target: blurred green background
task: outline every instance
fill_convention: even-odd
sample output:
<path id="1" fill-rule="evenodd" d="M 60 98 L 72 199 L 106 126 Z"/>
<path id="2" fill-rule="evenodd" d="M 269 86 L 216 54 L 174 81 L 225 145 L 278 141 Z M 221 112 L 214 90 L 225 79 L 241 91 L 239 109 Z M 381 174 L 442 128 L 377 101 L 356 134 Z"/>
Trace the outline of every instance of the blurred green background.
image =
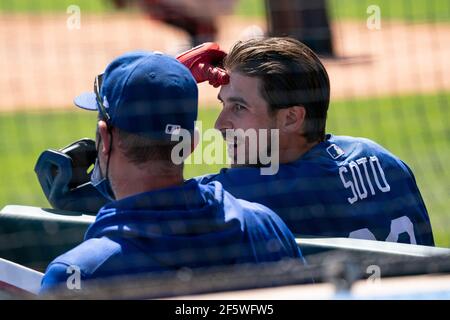
<path id="1" fill-rule="evenodd" d="M 331 103 L 328 121 L 327 132 L 335 134 L 367 137 L 381 144 L 406 162 L 413 170 L 430 214 L 437 244 L 450 247 L 450 235 L 449 228 L 450 214 L 447 210 L 450 206 L 449 188 L 450 174 L 443 165 L 450 159 L 450 150 L 448 146 L 450 131 L 447 118 L 443 116 L 443 110 L 449 106 L 445 103 L 450 100 L 450 91 L 427 95 L 418 95 L 335 101 Z M 94 133 L 96 122 L 96 114 L 72 108 L 73 110 L 54 112 L 21 112 L 0 114 L 0 136 L 5 138 L 0 141 L 0 163 L 2 184 L 0 182 L 0 208 L 7 204 L 16 204 L 40 206 L 49 206 L 43 194 L 33 171 L 34 165 L 40 153 L 47 148 L 58 149 L 82 137 L 94 138 Z M 203 123 L 203 130 L 214 127 L 214 122 L 221 109 L 216 106 L 201 106 L 199 118 Z M 216 172 L 222 167 L 218 165 L 198 165 L 192 164 L 185 167 L 185 176 L 189 177 Z"/>

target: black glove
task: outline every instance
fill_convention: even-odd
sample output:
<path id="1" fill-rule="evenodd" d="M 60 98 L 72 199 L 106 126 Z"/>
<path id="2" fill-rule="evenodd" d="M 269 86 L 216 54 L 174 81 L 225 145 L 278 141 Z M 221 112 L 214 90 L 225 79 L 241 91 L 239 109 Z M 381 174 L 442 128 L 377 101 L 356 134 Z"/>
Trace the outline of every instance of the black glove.
<path id="1" fill-rule="evenodd" d="M 34 168 L 41 186 L 47 199 L 53 208 L 61 210 L 95 213 L 109 201 L 104 198 L 90 182 L 90 172 L 87 171 L 94 165 L 97 155 L 95 143 L 93 140 L 85 138 L 77 141 L 57 151 L 48 149 L 40 155 Z"/>

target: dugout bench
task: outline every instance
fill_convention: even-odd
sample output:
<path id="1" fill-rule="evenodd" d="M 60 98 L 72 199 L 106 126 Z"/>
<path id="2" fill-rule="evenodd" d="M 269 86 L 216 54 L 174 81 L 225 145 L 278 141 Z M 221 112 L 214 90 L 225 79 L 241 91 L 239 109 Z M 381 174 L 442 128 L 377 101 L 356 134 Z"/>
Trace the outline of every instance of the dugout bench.
<path id="1" fill-rule="evenodd" d="M 43 272 L 50 261 L 61 254 L 73 248 L 83 241 L 84 235 L 89 225 L 95 220 L 95 216 L 76 212 L 65 211 L 27 206 L 13 205 L 7 205 L 0 212 L 0 258 L 6 259 Z M 407 244 L 344 238 L 302 238 L 297 239 L 298 244 L 308 261 L 315 261 L 314 257 L 320 257 L 325 253 L 332 251 L 339 254 L 351 254 L 355 256 L 367 256 L 373 258 L 412 257 L 420 257 L 425 258 L 450 255 L 450 249 Z"/>

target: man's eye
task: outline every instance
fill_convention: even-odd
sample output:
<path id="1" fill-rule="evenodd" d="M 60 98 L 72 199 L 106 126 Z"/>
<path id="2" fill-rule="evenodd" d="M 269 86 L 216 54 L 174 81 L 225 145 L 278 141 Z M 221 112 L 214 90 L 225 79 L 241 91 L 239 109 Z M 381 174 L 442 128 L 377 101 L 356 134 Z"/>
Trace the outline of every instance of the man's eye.
<path id="1" fill-rule="evenodd" d="M 234 106 L 234 110 L 237 111 L 241 111 L 245 109 L 245 108 L 244 106 L 239 104 L 235 104 Z"/>

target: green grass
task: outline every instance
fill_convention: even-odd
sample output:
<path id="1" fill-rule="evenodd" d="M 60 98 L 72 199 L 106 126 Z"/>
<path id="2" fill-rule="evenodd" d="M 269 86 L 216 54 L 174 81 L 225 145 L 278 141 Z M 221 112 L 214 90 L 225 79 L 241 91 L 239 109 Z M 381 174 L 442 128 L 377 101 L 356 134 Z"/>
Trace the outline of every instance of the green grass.
<path id="1" fill-rule="evenodd" d="M 368 15 L 367 8 L 371 5 L 377 5 L 380 9 L 382 19 L 391 19 L 416 22 L 425 21 L 450 21 L 450 1 L 446 0 L 328 0 L 328 13 L 330 18 L 335 19 L 343 19 L 366 20 L 372 12 Z M 242 16 L 255 17 L 263 17 L 265 14 L 265 0 L 240 0 L 237 4 L 236 9 L 236 13 Z"/>
<path id="2" fill-rule="evenodd" d="M 450 128 L 448 123 L 449 113 L 450 92 L 423 96 L 407 96 L 333 102 L 330 108 L 327 132 L 338 134 L 368 137 L 381 144 L 404 160 L 413 170 L 430 214 L 437 244 L 441 246 L 450 246 L 450 211 L 450 198 L 448 194 L 450 183 L 450 174 L 446 167 L 450 160 Z M 61 112 L 17 113 L 6 113 L 0 114 L 0 187 L 0 208 L 7 204 L 16 204 L 42 206 L 49 206 L 39 186 L 33 170 L 36 159 L 43 150 L 49 148 L 59 148 L 81 137 L 93 137 L 96 120 L 96 114 L 75 110 Z M 221 166 L 187 165 L 185 169 L 185 176 L 190 177 L 198 175 L 217 172 Z M 212 127 L 219 110 L 212 108 L 201 108 L 199 118 L 203 123 L 203 130 Z"/>
<path id="3" fill-rule="evenodd" d="M 371 5 L 379 6 L 382 19 L 410 21 L 413 22 L 436 21 L 450 21 L 450 1 L 446 0 L 328 0 L 328 13 L 330 18 L 335 19 L 344 19 L 365 20 L 373 13 L 367 14 L 367 8 Z M 261 17 L 265 15 L 265 0 L 240 0 L 236 7 L 236 13 L 242 16 Z"/>
<path id="4" fill-rule="evenodd" d="M 265 13 L 265 4 L 264 0 L 241 0 L 237 2 L 235 9 L 235 13 L 238 15 L 246 17 L 264 17 Z"/>
<path id="5" fill-rule="evenodd" d="M 450 21 L 450 1 L 446 0 L 328 0 L 329 6 L 329 16 L 333 19 L 349 19 L 366 20 L 369 15 L 366 11 L 369 5 L 376 5 L 381 8 L 381 19 L 393 19 L 418 22 L 425 21 Z M 12 1 L 0 1 L 0 12 L 30 12 L 34 13 L 55 12 L 66 12 L 69 5 L 78 5 L 82 13 L 98 13 L 116 10 L 113 6 L 111 0 L 16 0 Z M 236 14 L 245 17 L 263 17 L 265 14 L 265 0 L 238 0 L 234 9 Z"/>
<path id="6" fill-rule="evenodd" d="M 366 9 L 371 5 L 375 5 L 379 6 L 382 19 L 390 19 L 419 22 L 430 21 L 450 21 L 450 1 L 446 0 L 328 0 L 329 6 L 329 16 L 334 19 L 347 19 L 366 20 L 369 16 Z"/>
<path id="7" fill-rule="evenodd" d="M 0 1 L 0 12 L 26 12 L 33 13 L 56 12 L 66 12 L 69 5 L 76 5 L 80 7 L 82 14 L 86 12 L 91 13 L 98 13 L 116 10 L 111 0 L 15 0 L 11 1 Z M 240 0 L 236 2 L 235 13 L 242 16 L 251 16 L 262 17 L 265 12 L 264 0 Z"/>
<path id="8" fill-rule="evenodd" d="M 46 149 L 58 149 L 82 137 L 94 138 L 96 115 L 90 112 L 84 112 L 74 108 L 74 110 L 58 112 L 8 113 L 0 114 L 0 137 L 4 137 L 0 141 L 0 208 L 7 204 L 13 203 L 26 205 L 49 206 L 43 195 L 33 170 L 36 161 L 40 153 Z M 193 164 L 185 166 L 185 177 L 191 177 L 218 171 L 222 166 L 214 165 L 209 166 Z M 213 127 L 216 118 L 220 110 L 203 108 L 200 112 L 200 118 L 203 122 L 204 129 Z M 196 154 L 202 150 L 195 150 Z"/>
<path id="9" fill-rule="evenodd" d="M 57 12 L 65 12 L 70 5 L 75 5 L 79 6 L 82 14 L 86 12 L 93 13 L 99 13 L 114 10 L 112 2 L 108 0 L 15 0 L 11 1 L 0 1 L 0 12 L 27 12 L 34 13 Z"/>

